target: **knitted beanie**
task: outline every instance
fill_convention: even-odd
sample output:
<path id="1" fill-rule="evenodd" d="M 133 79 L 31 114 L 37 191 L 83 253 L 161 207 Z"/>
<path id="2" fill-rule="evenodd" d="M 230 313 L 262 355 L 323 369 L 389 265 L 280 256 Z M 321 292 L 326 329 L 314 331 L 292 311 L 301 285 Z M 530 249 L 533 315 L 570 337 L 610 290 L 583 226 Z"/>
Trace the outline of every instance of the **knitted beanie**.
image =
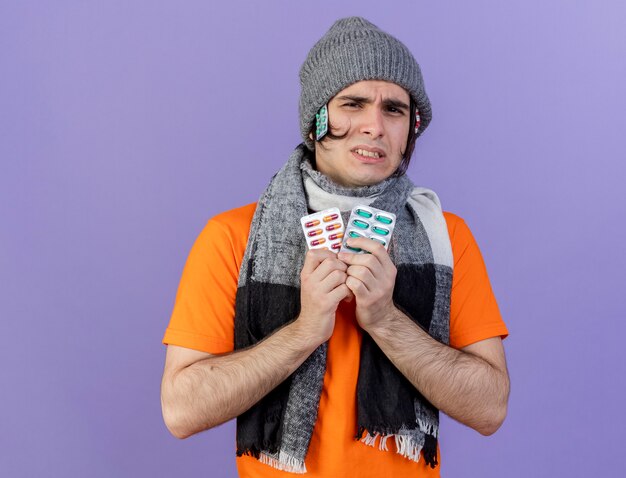
<path id="1" fill-rule="evenodd" d="M 300 70 L 301 93 L 299 107 L 301 133 L 306 145 L 310 150 L 314 150 L 314 143 L 308 136 L 318 110 L 340 91 L 352 84 L 364 80 L 383 80 L 392 82 L 404 88 L 414 100 L 420 115 L 421 123 L 416 137 L 420 136 L 431 120 L 431 105 L 426 93 L 420 67 L 407 47 L 397 39 L 361 17 L 348 17 L 336 21 L 328 31 L 310 50 Z"/>

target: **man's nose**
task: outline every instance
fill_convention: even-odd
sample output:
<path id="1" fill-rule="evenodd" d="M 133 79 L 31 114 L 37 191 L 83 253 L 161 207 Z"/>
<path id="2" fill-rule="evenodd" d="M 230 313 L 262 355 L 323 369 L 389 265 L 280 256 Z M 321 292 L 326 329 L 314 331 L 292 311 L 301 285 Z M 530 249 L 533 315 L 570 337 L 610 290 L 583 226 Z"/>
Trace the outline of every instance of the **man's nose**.
<path id="1" fill-rule="evenodd" d="M 368 134 L 373 138 L 378 138 L 384 134 L 384 123 L 383 114 L 380 108 L 376 106 L 372 106 L 365 109 L 363 113 L 363 121 L 361 129 L 361 132 Z"/>

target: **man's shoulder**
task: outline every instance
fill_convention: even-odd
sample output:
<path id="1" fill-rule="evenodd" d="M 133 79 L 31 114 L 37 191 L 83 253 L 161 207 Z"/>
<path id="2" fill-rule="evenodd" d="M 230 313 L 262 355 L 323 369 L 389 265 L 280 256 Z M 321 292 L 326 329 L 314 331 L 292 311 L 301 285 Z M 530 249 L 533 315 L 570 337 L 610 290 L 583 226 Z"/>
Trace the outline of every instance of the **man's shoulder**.
<path id="1" fill-rule="evenodd" d="M 212 217 L 209 221 L 215 222 L 227 226 L 249 226 L 255 211 L 257 203 L 256 202 L 221 212 Z"/>
<path id="2" fill-rule="evenodd" d="M 453 249 L 453 253 L 460 254 L 469 245 L 475 243 L 475 240 L 473 234 L 465 220 L 465 219 L 458 215 L 444 210 L 443 214 L 447 225 L 448 233 Z"/>
<path id="3" fill-rule="evenodd" d="M 444 218 L 446 222 L 449 232 L 451 236 L 456 232 L 457 228 L 462 227 L 460 228 L 467 227 L 463 218 L 456 214 L 448 211 L 443 211 Z"/>
<path id="4" fill-rule="evenodd" d="M 203 235 L 208 238 L 211 237 L 215 239 L 219 237 L 231 243 L 242 243 L 245 245 L 249 233 L 252 220 L 256 207 L 256 203 L 251 203 L 246 205 L 221 212 L 211 217 L 206 224 L 203 231 Z"/>

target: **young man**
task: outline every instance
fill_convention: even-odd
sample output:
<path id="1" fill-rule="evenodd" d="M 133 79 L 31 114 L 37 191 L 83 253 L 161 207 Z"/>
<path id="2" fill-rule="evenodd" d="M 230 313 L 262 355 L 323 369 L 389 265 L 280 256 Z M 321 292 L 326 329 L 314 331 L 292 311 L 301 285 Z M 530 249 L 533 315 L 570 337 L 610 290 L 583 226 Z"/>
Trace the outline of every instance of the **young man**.
<path id="1" fill-rule="evenodd" d="M 403 44 L 360 17 L 338 20 L 310 52 L 301 69 L 300 125 L 304 141 L 272 180 L 258 202 L 211 218 L 193 247 L 183 273 L 171 321 L 162 341 L 168 345 L 161 395 L 165 424 L 176 437 L 184 438 L 237 417 L 237 459 L 240 476 L 285 476 L 285 472 L 307 473 L 313 476 L 439 476 L 439 410 L 485 435 L 495 433 L 506 416 L 509 382 L 501 339 L 508 334 L 497 307 L 479 250 L 463 219 L 442 210 L 435 192 L 415 186 L 404 174 L 416 139 L 430 123 L 431 111 L 418 64 Z M 389 250 L 367 238 L 350 238 L 350 246 L 366 250 L 371 254 L 334 253 L 318 249 L 308 250 L 298 220 L 311 212 L 338 206 L 345 218 L 356 204 L 366 204 L 398 215 Z M 316 133 L 325 126 L 315 122 L 317 113 L 327 107 L 328 133 L 319 139 Z"/>

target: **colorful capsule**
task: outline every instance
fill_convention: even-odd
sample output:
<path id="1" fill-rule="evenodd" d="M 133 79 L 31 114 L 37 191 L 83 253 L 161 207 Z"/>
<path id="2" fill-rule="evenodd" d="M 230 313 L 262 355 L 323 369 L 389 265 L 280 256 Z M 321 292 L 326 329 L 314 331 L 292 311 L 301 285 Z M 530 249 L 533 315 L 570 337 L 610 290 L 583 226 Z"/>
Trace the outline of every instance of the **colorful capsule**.
<path id="1" fill-rule="evenodd" d="M 362 229 L 367 229 L 369 226 L 370 225 L 366 222 L 356 219 L 354 221 L 353 219 L 353 224 L 358 227 Z"/>
<path id="2" fill-rule="evenodd" d="M 340 249 L 342 244 L 341 242 L 337 242 L 337 243 L 332 244 L 331 247 L 333 249 Z"/>
<path id="3" fill-rule="evenodd" d="M 319 225 L 320 223 L 320 221 L 316 219 L 317 220 L 308 221 L 310 222 L 305 223 L 305 227 L 307 228 Z"/>
<path id="4" fill-rule="evenodd" d="M 334 224 L 333 224 L 326 226 L 326 230 L 329 231 L 335 230 L 341 228 L 341 224 L 340 223 L 336 223 Z"/>
<path id="5" fill-rule="evenodd" d="M 363 249 L 352 247 L 351 247 L 346 244 L 346 248 L 355 252 L 361 252 L 362 250 Z"/>
<path id="6" fill-rule="evenodd" d="M 355 231 L 350 231 L 349 234 L 350 237 L 355 238 L 364 237 L 364 236 Z"/>
<path id="7" fill-rule="evenodd" d="M 373 226 L 372 229 L 373 232 L 380 235 L 384 235 L 384 236 L 388 235 L 390 231 L 387 229 L 381 227 L 375 226 Z"/>
<path id="8" fill-rule="evenodd" d="M 311 246 L 315 246 L 323 244 L 327 241 L 322 237 L 322 238 L 317 239 L 311 242 Z"/>
<path id="9" fill-rule="evenodd" d="M 372 213 L 366 210 L 362 209 L 358 209 L 354 212 L 360 216 L 366 218 L 370 218 L 372 217 Z"/>
<path id="10" fill-rule="evenodd" d="M 323 220 L 325 222 L 329 222 L 333 220 L 335 220 L 340 216 L 337 214 L 332 214 L 324 217 Z"/>
<path id="11" fill-rule="evenodd" d="M 384 248 L 386 246 L 386 242 L 381 239 L 374 237 L 370 237 L 370 239 L 381 244 Z"/>
<path id="12" fill-rule="evenodd" d="M 323 233 L 323 230 L 321 229 L 317 229 L 310 231 L 306 234 L 310 237 L 312 237 Z"/>
<path id="13" fill-rule="evenodd" d="M 386 216 L 379 214 L 374 218 L 378 221 L 387 225 L 391 224 L 393 221 L 391 217 Z"/>
<path id="14" fill-rule="evenodd" d="M 342 238 L 345 235 L 341 232 L 337 233 L 336 233 L 329 235 L 328 239 L 330 240 L 334 240 Z"/>

